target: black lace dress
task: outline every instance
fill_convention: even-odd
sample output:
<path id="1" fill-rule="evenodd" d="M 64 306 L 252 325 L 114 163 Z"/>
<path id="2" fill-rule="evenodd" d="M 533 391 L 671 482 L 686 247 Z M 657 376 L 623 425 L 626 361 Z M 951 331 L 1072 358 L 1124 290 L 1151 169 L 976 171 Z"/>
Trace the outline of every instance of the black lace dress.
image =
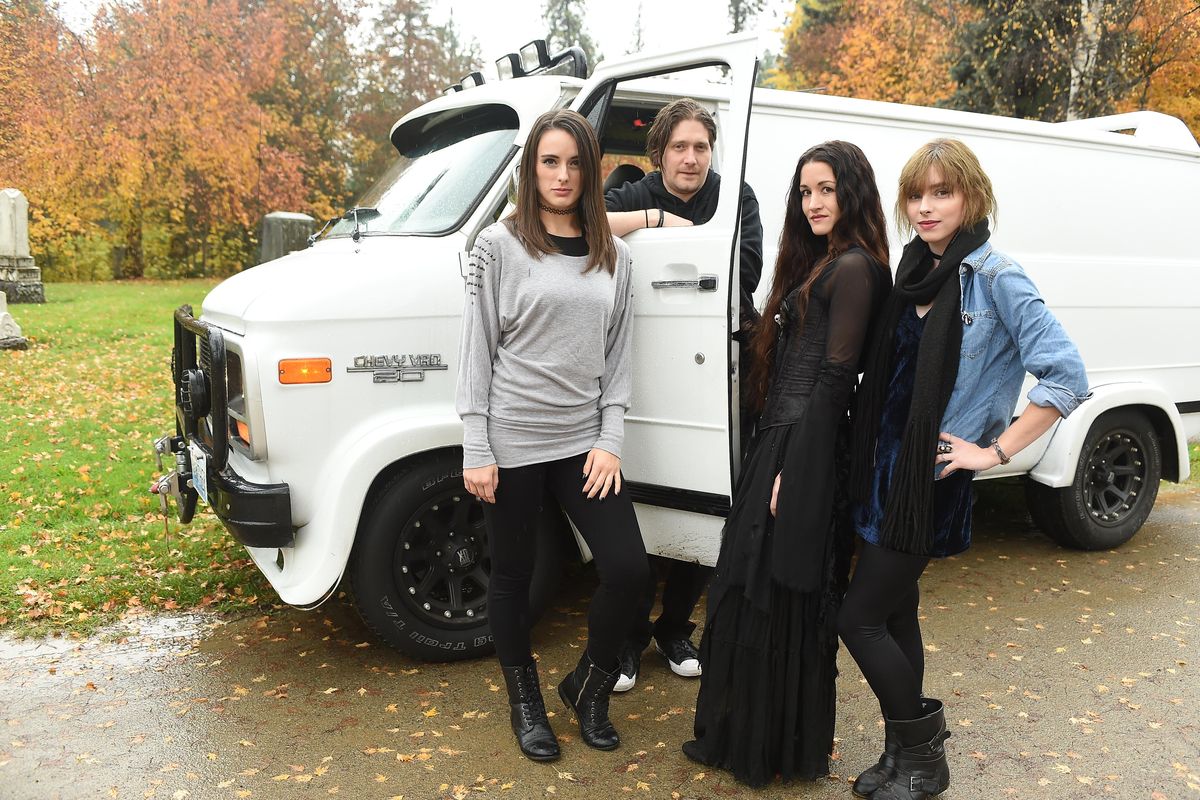
<path id="1" fill-rule="evenodd" d="M 862 250 L 854 249 L 840 256 L 815 283 L 799 331 L 792 292 L 785 305 L 764 412 L 743 464 L 709 594 L 706 624 L 699 651 L 704 669 L 697 702 L 694 743 L 687 745 L 689 754 L 710 765 L 730 770 L 739 781 L 758 787 L 775 779 L 809 779 L 826 775 L 833 742 L 837 640 L 836 619 L 847 580 L 854 535 L 844 490 L 847 474 L 848 410 L 869 325 L 890 289 L 889 275 Z M 776 518 L 771 516 L 769 504 L 776 475 L 782 473 Z"/>

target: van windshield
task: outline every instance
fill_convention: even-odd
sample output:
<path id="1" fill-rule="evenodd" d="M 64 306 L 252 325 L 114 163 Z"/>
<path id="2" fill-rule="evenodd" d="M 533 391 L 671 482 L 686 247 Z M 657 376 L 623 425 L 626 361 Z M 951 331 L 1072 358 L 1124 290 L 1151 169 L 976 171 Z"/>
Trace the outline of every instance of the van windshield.
<path id="1" fill-rule="evenodd" d="M 330 230 L 329 236 L 351 235 L 356 227 L 364 235 L 389 234 L 438 234 L 456 230 L 515 150 L 514 142 L 519 123 L 517 112 L 503 105 L 487 105 L 466 109 L 457 109 L 412 120 L 393 132 L 392 140 L 400 155 L 386 172 Z"/>

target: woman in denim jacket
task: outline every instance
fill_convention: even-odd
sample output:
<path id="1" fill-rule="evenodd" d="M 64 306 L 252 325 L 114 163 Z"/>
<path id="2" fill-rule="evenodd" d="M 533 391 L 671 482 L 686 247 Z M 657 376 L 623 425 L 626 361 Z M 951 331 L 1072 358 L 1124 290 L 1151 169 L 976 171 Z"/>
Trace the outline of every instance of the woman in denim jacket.
<path id="1" fill-rule="evenodd" d="M 851 481 L 856 531 L 865 542 L 838 619 L 839 632 L 880 702 L 885 720 L 885 750 L 878 763 L 858 776 L 853 793 L 876 800 L 918 800 L 942 793 L 950 783 L 943 742 L 948 736 L 941 701 L 922 697 L 923 648 L 918 619 L 918 580 L 930 558 L 958 554 L 970 546 L 973 473 L 1005 463 L 1087 398 L 1087 377 L 1079 353 L 1019 265 L 990 246 L 988 220 L 997 210 L 991 184 L 973 152 L 958 140 L 937 139 L 920 148 L 902 169 L 896 213 L 900 228 L 918 234 L 904 249 L 893 291 L 878 322 L 855 408 Z M 1026 371 L 1038 380 L 1020 417 L 1008 424 Z"/>

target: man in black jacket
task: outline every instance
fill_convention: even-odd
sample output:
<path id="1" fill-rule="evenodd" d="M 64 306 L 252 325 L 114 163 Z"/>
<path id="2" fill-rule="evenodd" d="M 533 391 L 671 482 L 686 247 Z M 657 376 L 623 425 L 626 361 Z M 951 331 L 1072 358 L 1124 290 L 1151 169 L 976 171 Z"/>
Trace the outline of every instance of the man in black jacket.
<path id="1" fill-rule="evenodd" d="M 660 109 L 647 135 L 647 154 L 656 170 L 636 182 L 628 182 L 605 193 L 605 203 L 612 232 L 620 237 L 640 228 L 689 226 L 707 223 L 716 212 L 721 177 L 710 168 L 717 126 L 707 110 L 690 98 L 681 98 Z M 635 685 L 642 652 L 653 638 L 675 674 L 685 677 L 697 677 L 702 673 L 697 651 L 690 638 L 696 625 L 689 619 L 707 584 L 711 569 L 695 563 L 670 560 L 664 586 L 662 615 L 651 625 L 649 618 L 658 585 L 654 569 L 642 599 L 641 612 L 621 654 L 621 674 L 614 691 L 627 691 Z M 752 189 L 743 182 L 741 196 L 739 328 L 733 337 L 745 346 L 758 315 L 751 298 L 761 276 L 763 235 L 757 199 Z M 742 414 L 742 445 L 746 445 L 752 425 L 746 414 Z M 742 374 L 748 370 L 746 353 L 743 349 Z"/>

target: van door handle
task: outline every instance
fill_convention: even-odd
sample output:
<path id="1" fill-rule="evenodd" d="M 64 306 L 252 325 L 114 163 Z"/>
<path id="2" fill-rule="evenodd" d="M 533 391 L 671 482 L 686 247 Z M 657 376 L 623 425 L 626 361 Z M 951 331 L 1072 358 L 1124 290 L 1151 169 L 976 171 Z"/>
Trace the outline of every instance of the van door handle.
<path id="1" fill-rule="evenodd" d="M 676 288 L 692 288 L 700 291 L 709 292 L 716 291 L 718 287 L 718 276 L 714 275 L 701 275 L 698 280 L 674 280 L 652 281 L 651 285 L 653 289 Z"/>

